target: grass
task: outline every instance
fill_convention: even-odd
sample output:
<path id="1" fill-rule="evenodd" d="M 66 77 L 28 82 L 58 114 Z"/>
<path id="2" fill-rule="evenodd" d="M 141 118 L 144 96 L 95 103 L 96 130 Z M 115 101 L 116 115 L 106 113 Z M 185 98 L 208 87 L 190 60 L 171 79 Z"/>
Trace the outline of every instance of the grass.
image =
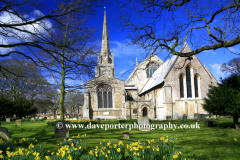
<path id="1" fill-rule="evenodd" d="M 177 147 L 182 151 L 184 157 L 188 159 L 229 159 L 236 160 L 240 159 L 239 149 L 240 143 L 240 131 L 232 128 L 233 123 L 233 119 L 218 118 L 216 121 L 216 127 L 210 128 L 205 127 L 205 122 L 198 122 L 200 125 L 200 129 L 175 129 L 177 130 L 169 129 L 165 130 L 161 129 L 157 129 L 153 131 L 147 132 L 141 132 L 136 129 L 129 131 L 129 129 L 109 129 L 106 131 L 103 129 L 71 129 L 69 133 L 70 137 L 78 135 L 87 134 L 88 144 L 88 149 L 92 149 L 100 145 L 99 143 L 104 139 L 111 141 L 115 143 L 121 140 L 125 143 L 130 143 L 136 141 L 145 141 L 157 138 L 169 136 L 178 138 L 182 141 L 179 142 Z M 46 121 L 22 122 L 22 125 L 16 127 L 14 126 L 15 122 L 8 123 L 1 121 L 2 127 L 6 127 L 9 131 L 13 140 L 19 140 L 22 138 L 36 138 L 38 141 L 38 145 L 45 147 L 48 150 L 52 152 L 56 152 L 59 148 L 58 144 L 64 140 L 61 138 L 54 138 L 54 126 L 47 125 Z M 197 122 L 193 120 L 189 120 L 186 122 L 179 120 L 174 121 L 163 121 L 165 122 L 152 121 L 151 124 L 169 124 L 169 123 L 178 125 L 183 124 L 194 124 Z M 108 121 L 102 121 L 101 125 L 102 124 L 119 124 L 118 120 L 110 120 Z M 123 132 L 129 132 L 131 138 L 128 140 L 123 139 Z M 136 120 L 132 120 L 125 123 L 128 124 L 136 122 Z M 237 138 L 237 141 L 233 140 Z"/>

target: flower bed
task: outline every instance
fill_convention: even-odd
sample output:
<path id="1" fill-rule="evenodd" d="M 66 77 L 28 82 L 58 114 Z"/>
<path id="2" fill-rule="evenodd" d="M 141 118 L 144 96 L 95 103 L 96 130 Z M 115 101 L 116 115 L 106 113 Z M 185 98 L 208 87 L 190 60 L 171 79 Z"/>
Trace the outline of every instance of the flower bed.
<path id="1" fill-rule="evenodd" d="M 96 148 L 91 150 L 87 150 L 87 145 L 86 134 L 84 135 L 78 135 L 68 139 L 64 139 L 62 143 L 58 144 L 60 147 L 56 153 L 47 151 L 43 147 L 37 146 L 37 140 L 29 138 L 24 138 L 17 142 L 13 142 L 12 140 L 8 142 L 0 142 L 0 159 L 13 160 L 31 159 L 36 160 L 67 160 L 65 159 L 73 160 L 77 159 L 94 160 L 111 160 L 109 159 L 118 160 L 151 160 L 158 159 L 156 160 L 167 159 L 183 159 L 181 151 L 176 149 L 177 139 L 174 138 L 164 137 L 157 139 L 148 140 L 148 142 L 133 142 L 129 144 L 125 144 L 121 141 L 115 144 L 110 141 L 103 140 L 100 144 L 100 147 L 96 146 Z"/>

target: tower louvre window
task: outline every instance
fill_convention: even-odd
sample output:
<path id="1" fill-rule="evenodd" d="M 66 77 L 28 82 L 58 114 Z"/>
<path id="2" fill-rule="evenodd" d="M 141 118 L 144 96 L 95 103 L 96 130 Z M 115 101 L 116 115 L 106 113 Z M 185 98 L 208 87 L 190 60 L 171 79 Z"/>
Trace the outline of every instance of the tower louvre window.
<path id="1" fill-rule="evenodd" d="M 150 63 L 149 63 L 146 69 L 147 77 L 148 78 L 152 77 L 153 73 L 159 68 L 159 65 L 157 63 L 153 62 L 152 62 Z"/>
<path id="2" fill-rule="evenodd" d="M 110 85 L 102 84 L 103 85 L 99 85 L 98 90 L 98 108 L 113 108 L 112 103 L 112 87 Z"/>
<path id="3" fill-rule="evenodd" d="M 191 67 L 187 66 L 186 71 L 186 76 L 187 90 L 187 97 L 190 98 L 192 97 L 191 83 L 191 77 L 190 68 Z"/>

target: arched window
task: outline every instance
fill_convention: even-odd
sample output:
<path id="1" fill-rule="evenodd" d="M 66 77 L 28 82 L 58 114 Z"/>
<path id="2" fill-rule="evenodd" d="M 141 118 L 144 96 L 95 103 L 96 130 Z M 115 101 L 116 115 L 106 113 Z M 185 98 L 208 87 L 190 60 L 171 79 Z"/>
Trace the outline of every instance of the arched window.
<path id="1" fill-rule="evenodd" d="M 146 70 L 147 74 L 147 78 L 148 78 L 152 77 L 153 73 L 159 68 L 159 65 L 157 63 L 153 62 L 152 62 L 149 64 L 148 65 L 146 69 L 148 70 Z"/>
<path id="2" fill-rule="evenodd" d="M 187 97 L 190 98 L 192 97 L 191 84 L 191 77 L 190 68 L 188 65 L 186 68 L 186 76 L 187 90 Z"/>
<path id="3" fill-rule="evenodd" d="M 180 78 L 180 97 L 183 98 L 184 98 L 184 92 L 183 79 L 183 75 L 181 75 Z"/>
<path id="4" fill-rule="evenodd" d="M 198 92 L 198 79 L 197 75 L 194 76 L 194 80 L 195 92 L 195 97 L 199 97 Z"/>
<path id="5" fill-rule="evenodd" d="M 108 85 L 104 84 L 103 84 L 99 86 L 98 89 L 98 108 L 112 108 L 112 87 Z"/>

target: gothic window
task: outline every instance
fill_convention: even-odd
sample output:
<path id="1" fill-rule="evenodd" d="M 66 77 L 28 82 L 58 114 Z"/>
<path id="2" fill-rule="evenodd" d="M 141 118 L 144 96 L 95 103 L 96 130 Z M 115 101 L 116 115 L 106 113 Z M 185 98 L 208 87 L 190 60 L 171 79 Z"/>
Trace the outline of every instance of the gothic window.
<path id="1" fill-rule="evenodd" d="M 186 76 L 187 90 L 187 97 L 190 98 L 192 97 L 191 84 L 191 77 L 190 68 L 191 67 L 187 66 L 186 71 Z"/>
<path id="2" fill-rule="evenodd" d="M 194 82 L 195 90 L 195 97 L 199 97 L 198 92 L 198 78 L 195 74 L 194 78 Z"/>
<path id="3" fill-rule="evenodd" d="M 146 72 L 147 72 L 147 78 L 148 78 L 152 77 L 153 73 L 159 68 L 159 65 L 157 63 L 153 62 L 149 63 L 151 64 L 148 64 Z"/>
<path id="4" fill-rule="evenodd" d="M 112 87 L 108 85 L 107 85 L 103 84 L 105 85 L 100 85 L 98 88 L 98 108 L 112 108 Z"/>
<path id="5" fill-rule="evenodd" d="M 180 97 L 183 98 L 184 98 L 184 92 L 183 79 L 183 75 L 181 75 L 180 78 Z"/>

